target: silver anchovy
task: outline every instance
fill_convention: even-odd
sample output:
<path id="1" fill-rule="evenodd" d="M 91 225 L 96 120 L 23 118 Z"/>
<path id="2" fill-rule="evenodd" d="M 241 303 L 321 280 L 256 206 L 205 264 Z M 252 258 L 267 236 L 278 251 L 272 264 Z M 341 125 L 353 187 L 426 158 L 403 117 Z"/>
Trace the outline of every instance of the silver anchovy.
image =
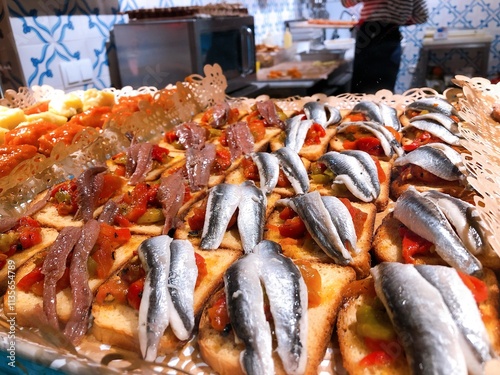
<path id="1" fill-rule="evenodd" d="M 458 111 L 449 102 L 442 98 L 438 97 L 430 97 L 419 99 L 409 104 L 406 108 L 408 110 L 426 111 L 434 113 L 440 113 L 447 116 L 453 116 L 451 115 L 459 116 Z"/>
<path id="2" fill-rule="evenodd" d="M 459 181 L 465 184 L 466 177 L 452 161 L 447 156 L 444 152 L 432 146 L 425 145 L 419 147 L 411 152 L 399 158 L 394 161 L 394 166 L 402 166 L 408 164 L 414 164 L 424 169 L 438 177 L 447 181 Z"/>
<path id="3" fill-rule="evenodd" d="M 337 123 L 341 121 L 342 117 L 338 109 L 326 103 L 321 103 L 313 101 L 314 102 L 308 102 L 304 104 L 303 109 L 306 115 L 307 119 L 312 120 L 320 125 L 324 128 Z"/>
<path id="4" fill-rule="evenodd" d="M 272 356 L 273 349 L 272 344 L 272 336 L 270 326 L 266 319 L 264 308 L 264 296 L 259 277 L 259 265 L 250 258 L 252 254 L 248 254 L 231 265 L 224 274 L 224 285 L 227 303 L 228 314 L 235 334 L 245 344 L 245 349 L 241 352 L 240 359 L 241 366 L 247 374 L 274 374 L 274 362 Z"/>
<path id="5" fill-rule="evenodd" d="M 357 246 L 357 236 L 352 217 L 348 209 L 337 197 L 331 196 L 322 196 L 321 198 L 325 207 L 329 213 L 333 223 L 337 230 L 342 243 L 352 252 L 357 253 L 361 252 Z"/>
<path id="6" fill-rule="evenodd" d="M 349 264 L 352 260 L 352 256 L 346 248 L 332 220 L 330 213 L 325 206 L 319 193 L 315 191 L 310 193 L 302 195 L 298 195 L 290 199 L 288 203 L 291 208 L 296 212 L 303 221 L 307 229 L 320 248 L 331 258 L 338 264 L 345 265 Z"/>
<path id="7" fill-rule="evenodd" d="M 270 310 L 273 317 L 275 334 L 277 341 L 277 353 L 281 358 L 286 374 L 303 374 L 307 363 L 307 320 L 308 298 L 307 288 L 300 271 L 291 259 L 282 255 L 281 246 L 271 241 L 263 241 L 256 246 L 253 256 L 258 258 L 260 274 L 270 306 Z"/>
<path id="8" fill-rule="evenodd" d="M 460 137 L 450 131 L 446 128 L 440 124 L 431 120 L 413 120 L 407 125 L 403 129 L 404 131 L 410 128 L 416 128 L 420 130 L 425 131 L 439 138 L 448 144 L 457 146 L 460 145 Z"/>
<path id="9" fill-rule="evenodd" d="M 370 155 L 366 152 L 358 150 L 347 150 L 342 152 L 345 155 L 352 156 L 359 160 L 368 174 L 371 182 L 375 190 L 376 197 L 378 197 L 380 193 L 380 182 L 378 174 L 377 166 L 376 166 L 375 162 Z"/>
<path id="10" fill-rule="evenodd" d="M 489 232 L 482 221 L 479 212 L 475 206 L 462 200 L 441 192 L 434 190 L 426 192 L 422 195 L 431 200 L 436 204 L 446 217 L 455 230 L 459 237 L 470 252 L 476 255 L 484 251 L 488 246 L 487 237 Z"/>
<path id="11" fill-rule="evenodd" d="M 380 113 L 383 120 L 382 123 L 383 125 L 393 127 L 396 131 L 400 131 L 401 127 L 401 124 L 398 117 L 396 109 L 389 106 L 384 103 L 379 103 Z"/>
<path id="12" fill-rule="evenodd" d="M 170 247 L 170 264 L 168 280 L 168 288 L 171 299 L 171 308 L 168 310 L 169 314 L 170 325 L 176 337 L 180 340 L 188 340 L 192 333 L 195 325 L 194 304 L 194 292 L 198 275 L 198 269 L 196 264 L 195 253 L 192 244 L 187 240 L 176 239 L 171 242 Z"/>
<path id="13" fill-rule="evenodd" d="M 412 264 L 392 263 L 382 263 L 371 269 L 377 295 L 384 305 L 392 322 L 396 332 L 405 350 L 411 373 L 417 375 L 446 375 L 451 374 L 458 375 L 467 375 L 467 368 L 464 356 L 459 343 L 460 335 L 457 327 L 439 292 L 422 277 Z"/>
<path id="14" fill-rule="evenodd" d="M 379 189 L 373 185 L 370 174 L 365 168 L 359 159 L 343 152 L 329 151 L 319 158 L 319 161 L 325 163 L 326 166 L 332 170 L 335 175 L 334 183 L 338 183 L 345 184 L 348 190 L 357 198 L 365 202 L 371 202 L 377 199 Z"/>
<path id="15" fill-rule="evenodd" d="M 253 181 L 245 181 L 241 186 L 242 193 L 240 202 L 238 206 L 238 219 L 237 221 L 238 229 L 244 253 L 252 252 L 255 246 L 262 241 L 266 216 L 267 199 L 266 196 L 262 190 L 256 187 Z"/>
<path id="16" fill-rule="evenodd" d="M 379 105 L 374 102 L 370 101 L 361 101 L 356 104 L 353 108 L 351 112 L 356 113 L 360 113 L 364 115 L 368 120 L 376 122 L 382 124 L 384 120 L 381 113 Z"/>
<path id="17" fill-rule="evenodd" d="M 241 197 L 240 185 L 221 183 L 211 188 L 209 193 L 204 224 L 201 237 L 200 248 L 205 250 L 216 249 L 220 246 L 230 220 L 237 208 Z"/>
<path id="18" fill-rule="evenodd" d="M 139 310 L 138 318 L 139 322 L 138 329 L 138 334 L 140 347 L 143 358 L 148 361 L 155 361 L 160 340 L 169 324 L 169 319 L 168 308 L 170 303 L 170 296 L 168 290 L 168 279 L 170 260 L 170 244 L 172 240 L 169 236 L 165 235 L 149 238 L 141 243 L 137 251 L 142 264 L 146 272 L 146 277 Z"/>
<path id="19" fill-rule="evenodd" d="M 465 353 L 470 352 L 471 355 L 466 355 L 465 357 L 471 374 L 483 374 L 483 365 L 489 360 L 496 357 L 494 350 L 491 345 L 488 335 L 475 300 L 472 294 L 462 281 L 457 272 L 452 268 L 443 266 L 417 265 L 415 267 L 422 276 L 439 291 L 453 318 L 466 344 L 462 348 Z"/>
<path id="20" fill-rule="evenodd" d="M 298 115 L 286 121 L 287 127 L 285 131 L 286 135 L 284 145 L 287 147 L 295 151 L 295 152 L 299 152 L 303 146 L 307 135 L 308 130 L 310 129 L 313 124 L 313 120 L 304 120 L 302 115 Z"/>
<path id="21" fill-rule="evenodd" d="M 451 118 L 441 113 L 426 113 L 415 116 L 411 118 L 410 122 L 421 120 L 430 120 L 440 124 L 452 133 L 456 135 L 460 135 L 458 124 Z"/>
<path id="22" fill-rule="evenodd" d="M 397 200 L 393 211 L 394 217 L 400 221 L 412 231 L 421 237 L 431 242 L 435 245 L 435 251 L 445 262 L 463 272 L 473 275 L 480 275 L 482 272 L 482 266 L 476 257 L 468 251 L 460 239 L 456 234 L 446 218 L 439 208 L 430 199 L 426 198 L 412 187 L 410 187 Z"/>
<path id="23" fill-rule="evenodd" d="M 277 158 L 274 154 L 266 152 L 257 152 L 250 155 L 252 159 L 256 165 L 259 173 L 260 187 L 266 195 L 273 191 L 277 184 L 279 176 L 279 162 Z"/>
<path id="24" fill-rule="evenodd" d="M 463 161 L 462 157 L 460 153 L 450 146 L 444 143 L 437 142 L 435 143 L 429 143 L 424 146 L 431 147 L 440 151 L 444 153 L 447 158 L 455 165 L 464 176 L 468 174 L 467 169 Z"/>
<path id="25" fill-rule="evenodd" d="M 309 191 L 310 186 L 307 171 L 300 157 L 296 152 L 291 149 L 287 147 L 282 147 L 274 152 L 279 161 L 280 166 L 290 182 L 294 190 L 298 194 L 303 194 Z"/>

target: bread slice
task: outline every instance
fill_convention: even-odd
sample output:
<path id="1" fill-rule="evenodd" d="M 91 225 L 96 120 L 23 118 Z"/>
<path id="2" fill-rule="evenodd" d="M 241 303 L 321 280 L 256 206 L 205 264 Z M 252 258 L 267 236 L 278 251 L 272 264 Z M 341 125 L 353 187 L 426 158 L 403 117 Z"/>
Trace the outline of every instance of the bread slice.
<path id="1" fill-rule="evenodd" d="M 372 247 L 375 260 L 379 262 L 404 262 L 402 254 L 402 238 L 398 230 L 403 224 L 390 213 L 383 220 L 381 224 L 377 229 L 373 238 Z M 475 255 L 484 267 L 489 268 L 496 271 L 500 271 L 500 258 L 496 252 L 492 249 L 487 249 L 482 254 Z M 447 265 L 436 252 L 422 255 L 418 254 L 414 255 L 415 264 L 434 264 Z"/>
<path id="2" fill-rule="evenodd" d="M 402 348 L 395 348 L 390 352 L 394 354 L 394 360 L 388 364 L 382 364 L 363 367 L 358 364 L 363 358 L 371 352 L 357 332 L 357 326 L 356 311 L 361 305 L 373 303 L 376 297 L 373 284 L 373 278 L 369 278 L 351 283 L 345 290 L 343 303 L 338 315 L 337 326 L 337 332 L 343 365 L 349 375 L 391 375 L 410 374 L 410 370 Z M 478 305 L 482 317 L 492 345 L 498 355 L 500 349 L 500 338 L 498 331 L 500 324 L 498 310 L 499 287 L 495 275 L 491 270 L 485 269 L 484 281 L 488 288 L 488 299 Z"/>
<path id="3" fill-rule="evenodd" d="M 138 311 L 128 305 L 115 303 L 105 304 L 101 304 L 94 302 L 92 309 L 92 314 L 94 318 L 90 333 L 91 332 L 95 338 L 103 343 L 111 345 L 136 352 L 140 352 L 138 336 Z M 204 258 L 207 269 L 207 273 L 203 278 L 200 284 L 196 287 L 194 295 L 194 308 L 195 316 L 199 317 L 203 307 L 209 298 L 222 284 L 222 276 L 225 271 L 242 253 L 230 250 L 223 250 L 203 251 L 195 250 Z M 158 355 L 163 355 L 171 353 L 184 343 L 177 338 L 169 327 L 161 339 L 158 351 Z M 120 278 L 116 273 L 112 278 Z"/>
<path id="4" fill-rule="evenodd" d="M 5 293 L 8 285 L 9 275 L 13 272 L 18 269 L 32 257 L 43 250 L 48 247 L 54 242 L 58 235 L 58 233 L 55 229 L 47 228 L 41 228 L 42 241 L 38 244 L 24 250 L 17 252 L 12 256 L 8 258 L 7 263 L 0 271 L 0 294 Z M 13 269 L 11 265 L 13 265 Z"/>
<path id="5" fill-rule="evenodd" d="M 194 204 L 185 217 L 183 223 L 176 230 L 174 236 L 175 239 L 186 239 L 190 241 L 196 249 L 198 247 L 201 241 L 201 231 L 193 231 L 190 226 L 188 221 L 194 214 L 195 209 L 205 204 L 205 199 Z M 237 226 L 236 224 L 226 231 L 221 244 L 219 248 L 243 251 L 242 250 L 242 246 Z M 266 219 L 271 214 L 277 201 L 281 196 L 275 193 L 271 193 L 267 198 Z"/>
<path id="6" fill-rule="evenodd" d="M 385 180 L 380 183 L 380 194 L 374 202 L 378 212 L 384 211 L 389 202 L 390 183 L 391 179 L 392 161 L 384 161 L 380 160 L 380 166 L 385 175 Z M 311 180 L 310 191 L 318 191 L 322 195 L 330 195 L 338 197 L 343 197 L 355 202 L 362 202 L 350 192 L 344 184 L 333 184 L 330 182 L 326 184 L 318 183 Z"/>
<path id="7" fill-rule="evenodd" d="M 416 178 L 403 179 L 402 174 L 402 167 L 394 167 L 392 171 L 392 179 L 390 185 L 390 197 L 395 200 L 405 191 L 411 186 L 415 187 L 416 191 L 423 192 L 431 190 L 436 190 L 449 195 L 459 198 L 473 204 L 473 197 L 477 194 L 473 189 L 463 186 L 457 181 L 449 181 L 441 180 L 435 183 L 424 182 Z"/>
<path id="8" fill-rule="evenodd" d="M 342 291 L 355 277 L 354 271 L 348 267 L 343 267 L 331 264 L 311 263 L 312 267 L 316 269 L 321 276 L 321 303 L 317 306 L 308 308 L 308 335 L 307 342 L 308 358 L 305 374 L 317 374 L 317 369 L 324 357 L 326 349 L 330 341 L 337 314 L 342 298 Z M 213 370 L 221 375 L 233 375 L 244 374 L 240 364 L 240 353 L 244 348 L 242 342 L 236 343 L 233 331 L 222 333 L 212 328 L 208 315 L 208 309 L 220 296 L 221 290 L 212 298 L 205 308 L 200 320 L 198 338 L 198 345 L 203 359 Z M 283 366 L 276 352 L 273 352 L 276 374 L 285 374 Z"/>
<path id="9" fill-rule="evenodd" d="M 32 293 L 22 291 L 16 288 L 16 303 L 17 321 L 20 326 L 25 326 L 29 327 L 35 325 L 40 322 L 40 314 L 43 314 L 43 298 Z M 128 242 L 115 250 L 114 255 L 114 262 L 108 276 L 115 272 L 125 264 L 133 255 L 140 243 L 148 237 L 133 235 Z M 68 287 L 58 292 L 56 296 L 57 300 L 57 314 L 60 321 L 65 322 L 69 319 L 72 311 L 72 299 L 70 287 Z M 37 254 L 27 262 L 17 271 L 15 280 L 17 284 L 24 276 L 28 274 L 41 262 L 45 259 L 48 251 L 42 251 Z M 89 279 L 89 286 L 94 293 L 97 289 L 107 278 L 107 277 L 101 279 L 97 278 L 93 278 Z M 5 305 L 7 305 L 7 295 L 4 296 Z"/>
<path id="10" fill-rule="evenodd" d="M 335 262 L 315 243 L 308 232 L 303 238 L 296 239 L 280 236 L 279 227 L 284 221 L 279 218 L 281 210 L 277 208 L 270 216 L 266 224 L 266 228 L 264 238 L 276 242 L 280 244 L 285 255 L 293 259 L 302 259 L 316 262 L 331 263 Z M 358 203 L 351 203 L 355 207 L 367 214 L 361 233 L 358 237 L 357 245 L 360 250 L 358 254 L 353 255 L 353 260 L 349 266 L 355 269 L 358 278 L 363 278 L 368 275 L 371 264 L 371 257 L 369 253 L 372 238 L 374 231 L 374 226 L 376 214 L 376 210 L 374 204 Z"/>
<path id="11" fill-rule="evenodd" d="M 326 135 L 320 139 L 320 143 L 308 145 L 304 144 L 298 153 L 300 157 L 304 158 L 310 161 L 315 161 L 321 157 L 326 151 L 328 147 L 329 142 L 335 134 L 336 130 L 332 127 L 325 129 Z M 271 151 L 275 151 L 283 147 L 284 147 L 285 133 L 283 130 L 282 133 L 278 135 L 271 139 L 270 143 L 270 147 Z"/>

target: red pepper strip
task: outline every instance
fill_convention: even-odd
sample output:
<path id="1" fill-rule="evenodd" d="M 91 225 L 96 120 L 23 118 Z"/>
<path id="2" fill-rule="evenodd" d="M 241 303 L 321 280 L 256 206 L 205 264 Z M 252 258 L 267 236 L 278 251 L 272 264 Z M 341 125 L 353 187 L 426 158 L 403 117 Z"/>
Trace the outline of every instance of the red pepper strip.
<path id="1" fill-rule="evenodd" d="M 473 276 L 464 273 L 460 271 L 457 271 L 460 277 L 464 283 L 471 291 L 474 297 L 476 302 L 479 303 L 486 301 L 488 298 L 488 288 L 485 282 Z"/>
<path id="2" fill-rule="evenodd" d="M 416 261 L 414 257 L 416 255 L 421 255 L 428 254 L 430 249 L 433 244 L 419 236 L 410 230 L 406 227 L 400 227 L 399 232 L 402 238 L 402 255 L 405 262 L 406 263 L 414 264 Z"/>

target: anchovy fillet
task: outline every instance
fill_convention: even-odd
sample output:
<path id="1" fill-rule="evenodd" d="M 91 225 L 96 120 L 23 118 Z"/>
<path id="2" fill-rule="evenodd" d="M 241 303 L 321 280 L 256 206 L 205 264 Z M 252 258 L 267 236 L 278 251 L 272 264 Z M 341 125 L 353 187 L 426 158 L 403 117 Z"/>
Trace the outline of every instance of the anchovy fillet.
<path id="1" fill-rule="evenodd" d="M 470 372 L 474 374 L 483 374 L 482 367 L 486 361 L 492 359 L 495 355 L 475 300 L 472 294 L 462 281 L 456 271 L 449 267 L 442 266 L 416 265 L 415 267 L 422 276 L 439 291 L 461 333 L 467 344 L 463 348 L 465 352 L 472 351 L 472 356 L 466 354 L 466 358 Z"/>
<path id="2" fill-rule="evenodd" d="M 458 124 L 451 118 L 441 113 L 425 113 L 412 117 L 410 121 L 411 122 L 419 120 L 430 120 L 440 124 L 452 133 L 456 135 L 460 135 Z"/>
<path id="3" fill-rule="evenodd" d="M 319 158 L 319 161 L 325 163 L 327 167 L 331 169 L 335 175 L 334 183 L 343 183 L 354 196 L 365 202 L 370 202 L 374 200 L 378 197 L 377 188 L 372 183 L 370 175 L 366 170 L 360 160 L 353 156 L 348 155 L 343 152 L 330 151 Z"/>
<path id="4" fill-rule="evenodd" d="M 192 244 L 187 240 L 180 240 L 176 239 L 171 242 L 170 247 L 170 265 L 168 279 L 168 290 L 170 294 L 171 307 L 168 311 L 169 315 L 170 326 L 178 339 L 183 340 L 188 340 L 194 328 L 195 322 L 194 310 L 193 306 L 194 302 L 194 291 L 198 274 L 194 250 Z"/>
<path id="5" fill-rule="evenodd" d="M 223 183 L 212 187 L 209 193 L 204 224 L 201 237 L 200 248 L 207 250 L 210 249 L 217 249 L 220 245 L 230 220 L 237 208 L 240 200 L 240 186 L 232 184 Z"/>
<path id="6" fill-rule="evenodd" d="M 279 176 L 279 162 L 277 158 L 274 154 L 266 152 L 257 152 L 252 154 L 251 155 L 252 159 L 256 165 L 259 171 L 260 187 L 266 195 L 273 191 L 277 184 Z"/>
<path id="7" fill-rule="evenodd" d="M 312 120 L 320 125 L 324 128 L 326 128 L 330 125 L 335 124 L 341 121 L 341 116 L 340 111 L 336 108 L 326 103 L 324 104 L 318 102 L 312 101 L 314 102 L 308 102 L 304 104 L 303 109 L 306 115 L 307 119 Z"/>
<path id="8" fill-rule="evenodd" d="M 337 230 L 340 238 L 345 247 L 356 253 L 361 252 L 357 246 L 357 236 L 352 217 L 348 209 L 337 197 L 331 196 L 322 196 L 321 198 L 325 207 L 329 213 L 333 223 Z"/>
<path id="9" fill-rule="evenodd" d="M 384 304 L 405 351 L 412 374 L 444 374 L 467 374 L 467 369 L 464 357 L 459 344 L 459 331 L 439 292 L 420 275 L 413 265 L 409 265 L 396 263 L 382 263 L 371 270 L 377 295 Z"/>
<path id="10" fill-rule="evenodd" d="M 400 221 L 411 230 L 423 238 L 434 243 L 436 252 L 445 262 L 463 272 L 473 275 L 477 275 L 482 273 L 482 266 L 478 259 L 466 249 L 462 242 L 456 234 L 446 218 L 436 205 L 430 200 L 418 193 L 412 186 L 400 196 L 396 202 L 394 210 L 394 217 Z"/>
<path id="11" fill-rule="evenodd" d="M 381 113 L 380 108 L 377 104 L 371 101 L 361 101 L 353 107 L 352 112 L 356 113 L 360 113 L 370 120 L 383 124 L 384 120 Z"/>
<path id="12" fill-rule="evenodd" d="M 252 251 L 257 244 L 262 241 L 263 237 L 265 220 L 266 216 L 267 198 L 263 191 L 256 187 L 253 181 L 246 181 L 241 186 L 242 190 L 241 199 L 238 206 L 238 218 L 237 223 L 244 253 L 248 253 Z"/>
<path id="13" fill-rule="evenodd" d="M 455 134 L 450 131 L 440 124 L 430 120 L 416 120 L 412 119 L 412 121 L 408 125 L 404 127 L 404 130 L 413 127 L 423 131 L 425 131 L 437 137 L 448 144 L 457 146 L 460 145 L 460 138 Z"/>
<path id="14" fill-rule="evenodd" d="M 274 152 L 279 161 L 281 168 L 287 177 L 291 184 L 294 190 L 298 194 L 303 194 L 309 191 L 310 186 L 307 171 L 299 156 L 296 152 L 291 149 L 287 147 L 282 147 Z"/>
<path id="15" fill-rule="evenodd" d="M 247 374 L 274 374 L 274 362 L 272 358 L 272 339 L 271 330 L 265 316 L 263 291 L 260 282 L 258 265 L 248 257 L 244 257 L 232 264 L 224 274 L 224 281 L 228 312 L 229 317 L 236 336 L 243 341 L 245 347 L 240 356 L 240 362 L 242 367 Z"/>
<path id="16" fill-rule="evenodd" d="M 448 102 L 444 99 L 437 97 L 431 97 L 427 98 L 423 98 L 415 101 L 411 103 L 407 106 L 407 109 L 421 111 L 426 111 L 434 113 L 436 112 L 448 116 L 453 116 L 451 115 L 459 116 L 458 111 Z"/>
<path id="17" fill-rule="evenodd" d="M 346 248 L 333 222 L 330 214 L 325 206 L 319 193 L 316 191 L 291 198 L 288 204 L 299 216 L 304 222 L 305 225 L 312 237 L 321 249 L 338 264 L 345 265 L 349 264 L 352 260 L 352 256 Z"/>
<path id="18" fill-rule="evenodd" d="M 468 173 L 465 165 L 463 161 L 460 153 L 450 146 L 444 143 L 437 142 L 435 143 L 429 143 L 424 146 L 427 147 L 431 147 L 440 151 L 444 153 L 444 154 L 458 169 L 461 173 L 465 175 Z"/>
<path id="19" fill-rule="evenodd" d="M 401 127 L 401 124 L 398 117 L 396 109 L 389 106 L 383 103 L 378 103 L 379 107 L 381 116 L 383 120 L 382 122 L 385 126 L 389 126 L 393 128 L 397 131 L 400 131 Z"/>
<path id="20" fill-rule="evenodd" d="M 142 264 L 146 272 L 146 277 L 139 310 L 139 317 L 138 333 L 141 352 L 144 359 L 148 361 L 152 361 L 156 358 L 160 340 L 169 324 L 168 306 L 171 304 L 170 297 L 168 290 L 168 279 L 170 260 L 170 244 L 172 240 L 169 236 L 165 235 L 150 238 L 142 242 L 138 249 L 138 254 Z"/>
<path id="21" fill-rule="evenodd" d="M 313 124 L 313 120 L 303 120 L 303 115 L 298 115 L 287 121 L 286 136 L 284 145 L 298 153 L 300 151 L 304 144 L 308 131 Z"/>
<path id="22" fill-rule="evenodd" d="M 423 193 L 423 196 L 433 201 L 443 213 L 454 228 L 459 237 L 470 252 L 474 254 L 481 253 L 487 246 L 487 231 L 482 222 L 478 211 L 474 205 L 459 199 L 435 190 L 433 190 Z"/>
<path id="23" fill-rule="evenodd" d="M 449 181 L 463 181 L 465 178 L 464 174 L 460 172 L 459 168 L 451 161 L 443 151 L 431 146 L 424 145 L 405 155 L 399 158 L 394 161 L 394 166 L 402 166 L 408 164 L 414 164 L 426 170 L 440 178 Z"/>
<path id="24" fill-rule="evenodd" d="M 358 150 L 345 150 L 343 154 L 355 157 L 363 166 L 366 171 L 375 190 L 376 197 L 378 197 L 380 193 L 380 182 L 377 167 L 375 162 L 370 155 L 366 152 Z"/>
<path id="25" fill-rule="evenodd" d="M 307 288 L 299 270 L 292 260 L 281 254 L 281 248 L 277 243 L 269 241 L 263 241 L 255 248 L 253 256 L 258 257 L 260 276 L 265 288 L 266 294 L 269 300 L 271 313 L 273 317 L 275 334 L 277 339 L 277 353 L 281 358 L 286 374 L 303 374 L 307 363 L 307 317 L 308 299 Z"/>

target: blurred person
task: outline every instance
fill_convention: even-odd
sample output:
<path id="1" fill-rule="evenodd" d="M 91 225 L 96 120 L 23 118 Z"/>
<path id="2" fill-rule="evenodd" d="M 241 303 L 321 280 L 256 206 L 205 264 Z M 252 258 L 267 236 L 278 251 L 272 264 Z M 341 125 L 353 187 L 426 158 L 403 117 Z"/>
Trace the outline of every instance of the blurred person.
<path id="1" fill-rule="evenodd" d="M 361 11 L 359 23 L 355 26 L 356 34 L 356 40 L 353 67 L 353 74 L 351 82 L 351 93 L 374 93 L 381 89 L 387 89 L 393 92 L 400 64 L 402 51 L 401 44 L 402 36 L 398 27 L 424 23 L 428 20 L 428 12 L 425 0 L 341 0 L 342 6 L 351 7 L 363 2 L 363 6 Z"/>

